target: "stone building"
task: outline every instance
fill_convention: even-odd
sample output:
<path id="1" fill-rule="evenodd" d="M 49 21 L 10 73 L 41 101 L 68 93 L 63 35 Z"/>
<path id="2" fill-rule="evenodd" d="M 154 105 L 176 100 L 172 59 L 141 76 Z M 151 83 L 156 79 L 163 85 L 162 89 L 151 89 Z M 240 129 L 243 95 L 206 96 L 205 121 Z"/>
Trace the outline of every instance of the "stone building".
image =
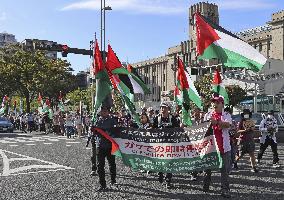
<path id="1" fill-rule="evenodd" d="M 2 33 L 0 33 L 0 48 L 6 45 L 13 44 L 13 43 L 17 43 L 17 41 L 15 37 L 15 35 L 4 32 Z"/>
<path id="2" fill-rule="evenodd" d="M 140 75 L 149 86 L 153 93 L 144 97 L 140 95 L 136 100 L 145 101 L 160 101 L 163 94 L 173 90 L 175 81 L 176 59 L 178 55 L 184 62 L 186 66 L 190 66 L 190 72 L 194 81 L 204 74 L 209 73 L 214 66 L 218 65 L 218 60 L 214 59 L 205 61 L 197 61 L 195 27 L 193 17 L 194 12 L 198 12 L 209 19 L 214 23 L 219 25 L 219 14 L 218 5 L 205 2 L 201 2 L 190 6 L 188 19 L 189 29 L 189 39 L 186 41 L 182 41 L 179 45 L 169 48 L 165 56 L 150 59 L 132 64 L 133 66 L 137 68 Z M 272 19 L 266 25 L 237 33 L 236 35 L 260 51 L 262 54 L 268 58 L 275 59 L 282 61 L 284 60 L 284 10 L 273 14 L 272 15 Z M 283 73 L 284 71 L 284 65 L 283 67 Z"/>

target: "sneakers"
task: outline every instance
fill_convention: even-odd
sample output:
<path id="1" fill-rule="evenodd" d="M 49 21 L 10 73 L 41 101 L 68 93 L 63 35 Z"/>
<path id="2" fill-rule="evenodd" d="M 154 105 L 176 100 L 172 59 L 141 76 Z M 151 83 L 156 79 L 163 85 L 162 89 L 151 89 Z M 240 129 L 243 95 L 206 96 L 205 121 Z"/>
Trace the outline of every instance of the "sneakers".
<path id="1" fill-rule="evenodd" d="M 229 192 L 230 191 L 222 191 L 221 194 L 222 197 L 227 198 L 231 198 L 231 196 Z"/>
<path id="2" fill-rule="evenodd" d="M 251 172 L 256 173 L 260 172 L 259 171 L 256 167 L 253 167 L 251 170 Z"/>
<path id="3" fill-rule="evenodd" d="M 275 168 L 279 168 L 280 166 L 278 163 L 274 163 L 272 167 Z"/>

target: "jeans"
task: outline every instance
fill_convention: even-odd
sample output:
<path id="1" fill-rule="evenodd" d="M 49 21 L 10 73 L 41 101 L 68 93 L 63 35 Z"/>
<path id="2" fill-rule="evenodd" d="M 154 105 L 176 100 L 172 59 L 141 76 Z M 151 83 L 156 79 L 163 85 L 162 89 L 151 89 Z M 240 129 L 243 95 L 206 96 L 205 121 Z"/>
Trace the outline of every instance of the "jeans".
<path id="1" fill-rule="evenodd" d="M 223 162 L 223 166 L 220 170 L 221 174 L 221 191 L 228 191 L 230 190 L 229 185 L 229 174 L 231 167 L 231 151 L 227 152 L 222 154 L 221 155 Z M 211 177 L 212 171 L 209 169 L 205 171 L 204 186 L 202 186 L 206 189 L 210 189 L 209 188 L 211 181 Z"/>

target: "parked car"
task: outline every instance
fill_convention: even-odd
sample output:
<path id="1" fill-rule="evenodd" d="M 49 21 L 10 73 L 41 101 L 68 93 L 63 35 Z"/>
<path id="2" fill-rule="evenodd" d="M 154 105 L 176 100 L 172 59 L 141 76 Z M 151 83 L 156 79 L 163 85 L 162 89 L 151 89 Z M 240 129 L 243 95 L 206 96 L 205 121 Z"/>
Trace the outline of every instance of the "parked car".
<path id="1" fill-rule="evenodd" d="M 12 133 L 14 130 L 13 124 L 8 120 L 5 118 L 4 117 L 0 117 L 0 132 L 8 132 Z"/>

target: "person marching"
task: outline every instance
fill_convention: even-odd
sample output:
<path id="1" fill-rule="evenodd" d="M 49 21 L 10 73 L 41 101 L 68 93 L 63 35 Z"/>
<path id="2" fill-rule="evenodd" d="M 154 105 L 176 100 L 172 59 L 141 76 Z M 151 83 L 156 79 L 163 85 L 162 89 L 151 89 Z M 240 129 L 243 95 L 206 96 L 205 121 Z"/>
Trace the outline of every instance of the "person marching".
<path id="1" fill-rule="evenodd" d="M 162 103 L 160 107 L 161 111 L 161 113 L 154 118 L 153 128 L 160 128 L 158 129 L 171 128 L 180 127 L 180 122 L 174 116 L 170 114 L 170 107 L 168 104 L 164 103 Z M 160 172 L 158 173 L 159 177 L 158 179 L 161 184 L 165 181 L 164 180 L 165 177 L 166 184 L 166 188 L 169 189 L 172 187 L 171 183 L 172 177 L 172 173 L 166 173 L 166 176 L 164 177 L 164 173 L 162 172 Z"/>
<path id="2" fill-rule="evenodd" d="M 232 122 L 231 116 L 228 112 L 224 112 L 223 110 L 224 106 L 224 99 L 221 97 L 215 97 L 212 99 L 212 103 L 214 110 L 208 114 L 206 118 L 210 120 L 213 129 L 219 151 L 220 151 L 223 162 L 223 165 L 221 169 L 220 168 L 221 174 L 221 195 L 226 198 L 230 198 L 229 187 L 229 174 L 231 167 L 231 150 L 229 130 L 230 127 Z M 203 189 L 204 192 L 209 192 L 209 188 L 211 181 L 211 175 L 212 173 L 210 169 L 205 171 L 205 175 Z"/>
<path id="3" fill-rule="evenodd" d="M 274 116 L 274 111 L 272 110 L 268 112 L 268 116 L 266 118 L 261 121 L 259 129 L 261 133 L 260 142 L 260 149 L 257 158 L 257 162 L 260 163 L 260 161 L 267 147 L 270 145 L 273 153 L 273 166 L 274 168 L 278 168 L 279 166 L 278 161 L 279 163 L 279 159 L 277 149 L 276 134 L 278 131 L 278 127 L 276 118 Z"/>
<path id="4" fill-rule="evenodd" d="M 239 139 L 240 143 L 240 151 L 239 155 L 236 156 L 236 159 L 234 163 L 234 168 L 237 169 L 238 169 L 237 162 L 247 153 L 249 154 L 251 163 L 251 168 L 252 166 L 251 172 L 257 173 L 258 171 L 256 167 L 255 151 L 254 134 L 254 122 L 251 120 L 252 114 L 249 109 L 245 109 L 244 109 L 242 114 L 241 112 L 241 120 L 238 127 L 238 132 L 240 135 Z"/>
<path id="5" fill-rule="evenodd" d="M 99 191 L 104 191 L 108 188 L 106 187 L 105 172 L 105 158 L 107 158 L 109 165 L 110 172 L 111 178 L 111 185 L 116 185 L 116 169 L 115 156 L 111 154 L 111 149 L 112 147 L 111 142 L 99 134 L 98 135 L 98 146 L 97 151 L 98 149 L 97 156 L 97 170 L 99 178 L 100 187 Z M 110 108 L 106 106 L 103 105 L 101 108 L 100 116 L 96 122 L 94 127 L 100 128 L 104 130 L 117 126 L 118 123 L 116 119 L 110 115 Z M 93 163 L 93 158 L 92 161 Z"/>

